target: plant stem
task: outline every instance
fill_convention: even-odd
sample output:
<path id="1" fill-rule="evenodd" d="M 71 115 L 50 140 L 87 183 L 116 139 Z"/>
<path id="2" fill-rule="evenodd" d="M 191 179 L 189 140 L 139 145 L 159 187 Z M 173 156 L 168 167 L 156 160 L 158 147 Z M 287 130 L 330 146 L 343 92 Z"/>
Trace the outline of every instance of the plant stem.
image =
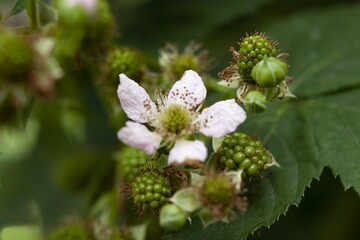
<path id="1" fill-rule="evenodd" d="M 27 9 L 27 13 L 30 20 L 31 28 L 34 30 L 38 30 L 40 29 L 39 14 L 37 3 L 37 0 L 28 0 Z"/>

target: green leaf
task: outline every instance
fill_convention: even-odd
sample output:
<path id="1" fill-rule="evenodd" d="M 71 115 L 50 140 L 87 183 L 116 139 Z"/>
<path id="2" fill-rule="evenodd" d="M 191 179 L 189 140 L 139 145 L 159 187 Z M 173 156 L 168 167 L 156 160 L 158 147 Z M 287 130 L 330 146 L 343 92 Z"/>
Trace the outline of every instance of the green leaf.
<path id="1" fill-rule="evenodd" d="M 4 127 L 0 129 L 0 164 L 2 163 L 14 161 L 20 161 L 32 151 L 36 146 L 36 142 L 37 142 L 40 130 L 40 125 L 38 121 L 34 119 L 29 119 L 25 129 L 12 128 L 10 127 L 6 128 Z"/>
<path id="2" fill-rule="evenodd" d="M 291 53 L 292 57 L 291 67 L 291 74 L 295 76 L 295 82 L 291 84 L 298 98 L 297 100 L 277 102 L 269 104 L 269 109 L 263 114 L 249 115 L 244 127 L 249 133 L 257 135 L 264 140 L 267 147 L 277 160 L 281 168 L 273 167 L 265 170 L 264 177 L 247 185 L 249 189 L 249 209 L 230 224 L 220 223 L 213 224 L 201 231 L 201 221 L 195 219 L 192 225 L 173 235 L 173 239 L 242 239 L 262 226 L 269 226 L 283 214 L 287 212 L 289 206 L 298 204 L 306 189 L 314 178 L 318 178 L 325 167 L 329 166 L 335 175 L 338 175 L 345 188 L 353 187 L 356 192 L 360 194 L 360 150 L 360 77 L 360 31 L 355 31 L 357 24 L 351 18 L 360 14 L 360 4 L 346 6 L 329 8 L 321 12 L 317 11 L 304 12 L 289 19 L 285 18 L 271 27 L 267 32 L 273 38 L 279 41 L 281 48 Z"/>
<path id="3" fill-rule="evenodd" d="M 283 21 L 275 25 L 266 32 L 272 38 L 279 41 L 279 47 L 290 54 L 290 74 L 295 76 L 295 80 L 290 86 L 291 90 L 297 97 L 312 96 L 323 93 L 330 93 L 359 84 L 358 72 L 356 70 L 360 64 L 360 44 L 358 28 L 358 23 L 352 18 L 360 12 L 359 4 L 347 6 L 335 6 L 320 14 L 317 10 L 306 13 L 301 13 L 287 21 Z"/>
<path id="4" fill-rule="evenodd" d="M 3 21 L 5 21 L 12 16 L 16 15 L 20 13 L 24 10 L 25 10 L 27 4 L 27 0 L 17 0 L 12 8 L 8 14 L 4 17 Z"/>
<path id="5" fill-rule="evenodd" d="M 121 6 L 122 13 L 117 16 L 117 21 L 121 23 L 123 32 L 127 42 L 136 43 L 143 48 L 148 48 L 150 51 L 164 44 L 164 32 L 166 32 L 166 40 L 171 42 L 182 43 L 186 43 L 192 39 L 197 39 L 220 26 L 230 22 L 236 17 L 249 15 L 255 12 L 259 8 L 269 3 L 272 0 L 255 0 L 251 1 L 223 0 L 221 4 L 221 11 L 219 8 L 219 2 L 216 0 L 200 1 L 184 0 L 179 4 L 175 4 L 169 1 L 164 0 L 156 1 L 145 1 L 145 3 L 137 6 L 136 12 L 128 5 Z M 152 39 L 146 42 L 140 41 L 140 37 Z M 144 21 L 137 16 L 146 16 L 148 21 Z M 141 29 L 141 35 L 136 31 L 132 29 Z M 128 10 L 125 8 L 131 8 Z"/>

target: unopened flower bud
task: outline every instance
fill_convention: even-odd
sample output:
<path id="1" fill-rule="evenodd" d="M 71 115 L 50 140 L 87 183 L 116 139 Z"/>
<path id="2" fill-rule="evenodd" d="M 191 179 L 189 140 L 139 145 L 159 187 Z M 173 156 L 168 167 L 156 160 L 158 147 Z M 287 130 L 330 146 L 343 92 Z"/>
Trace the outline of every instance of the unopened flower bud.
<path id="1" fill-rule="evenodd" d="M 185 211 L 176 205 L 174 204 L 167 204 L 161 208 L 160 215 L 160 226 L 161 226 L 167 230 L 171 231 L 175 231 L 178 230 L 183 227 L 186 223 L 187 219 L 187 215 Z"/>
<path id="2" fill-rule="evenodd" d="M 266 108 L 267 99 L 266 98 L 261 92 L 257 91 L 251 91 L 245 96 L 244 103 L 246 110 L 252 113 L 258 113 L 263 112 Z"/>
<path id="3" fill-rule="evenodd" d="M 265 56 L 262 61 L 261 61 L 255 65 L 253 69 L 252 68 L 251 76 L 256 82 L 259 86 L 264 87 L 273 87 L 280 83 L 280 82 L 284 80 L 288 72 L 288 68 L 287 64 L 280 60 L 274 57 L 267 57 Z"/>

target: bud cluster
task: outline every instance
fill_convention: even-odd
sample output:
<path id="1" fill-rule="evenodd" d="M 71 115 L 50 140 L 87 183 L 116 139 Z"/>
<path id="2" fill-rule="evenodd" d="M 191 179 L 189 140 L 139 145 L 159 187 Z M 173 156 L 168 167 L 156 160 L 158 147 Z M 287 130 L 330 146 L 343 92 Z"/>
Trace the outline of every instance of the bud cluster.
<path id="1" fill-rule="evenodd" d="M 279 52 L 277 48 L 277 43 L 266 36 L 265 33 L 255 33 L 244 38 L 239 43 L 240 48 L 237 52 L 233 47 L 231 50 L 235 63 L 230 63 L 230 65 L 219 73 L 220 80 L 219 84 L 232 88 L 238 87 L 237 94 L 240 103 L 244 103 L 246 110 L 252 113 L 258 113 L 264 111 L 268 102 L 276 98 L 291 97 L 296 97 L 288 90 L 288 85 L 294 78 L 287 76 L 289 67 L 286 62 L 288 54 Z"/>
<path id="2" fill-rule="evenodd" d="M 252 82 L 253 80 L 251 73 L 254 66 L 262 60 L 263 60 L 264 56 L 273 57 L 277 55 L 276 43 L 266 37 L 264 33 L 259 33 L 261 34 L 256 34 L 248 36 L 242 39 L 240 43 L 239 56 L 237 63 L 238 68 L 240 74 L 244 80 Z"/>
<path id="3" fill-rule="evenodd" d="M 236 132 L 231 135 L 227 136 L 223 141 L 220 148 L 217 151 L 222 168 L 229 170 L 236 170 L 243 169 L 243 177 L 257 175 L 259 175 L 264 168 L 266 164 L 269 164 L 272 160 L 271 156 L 263 146 L 263 144 L 259 141 L 251 138 L 248 134 L 241 132 Z"/>

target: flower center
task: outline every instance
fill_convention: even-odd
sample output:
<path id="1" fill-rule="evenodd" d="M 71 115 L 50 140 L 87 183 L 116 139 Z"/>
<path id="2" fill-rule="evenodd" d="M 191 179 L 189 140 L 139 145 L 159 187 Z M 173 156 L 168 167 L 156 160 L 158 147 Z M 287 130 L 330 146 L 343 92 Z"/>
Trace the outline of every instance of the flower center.
<path id="1" fill-rule="evenodd" d="M 183 130 L 189 126 L 191 122 L 191 112 L 181 105 L 177 104 L 173 104 L 169 106 L 168 106 L 161 115 L 161 121 L 162 125 L 166 131 L 170 133 L 179 134 Z"/>

